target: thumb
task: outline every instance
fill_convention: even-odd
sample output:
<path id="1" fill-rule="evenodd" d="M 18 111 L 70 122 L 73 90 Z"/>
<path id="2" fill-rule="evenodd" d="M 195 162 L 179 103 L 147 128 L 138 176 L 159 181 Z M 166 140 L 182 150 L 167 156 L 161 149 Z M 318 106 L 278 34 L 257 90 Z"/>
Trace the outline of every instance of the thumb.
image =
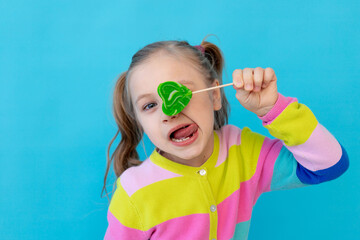
<path id="1" fill-rule="evenodd" d="M 240 88 L 235 88 L 236 92 L 236 97 L 241 104 L 246 104 L 244 103 L 248 102 L 250 94 L 251 91 L 248 91 L 244 89 L 244 87 Z"/>

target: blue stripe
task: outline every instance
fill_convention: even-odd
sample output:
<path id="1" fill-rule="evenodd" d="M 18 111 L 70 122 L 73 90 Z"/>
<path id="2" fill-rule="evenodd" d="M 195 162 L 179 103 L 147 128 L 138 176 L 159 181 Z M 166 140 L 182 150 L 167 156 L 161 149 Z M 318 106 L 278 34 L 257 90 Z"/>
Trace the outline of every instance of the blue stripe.
<path id="1" fill-rule="evenodd" d="M 298 162 L 296 173 L 301 182 L 305 183 L 306 184 L 317 184 L 335 179 L 340 176 L 348 169 L 349 165 L 349 161 L 347 153 L 345 149 L 344 149 L 341 144 L 342 154 L 341 159 L 334 165 L 326 169 L 315 171 L 311 171 L 307 169 L 300 164 Z"/>
<path id="2" fill-rule="evenodd" d="M 229 240 L 247 240 L 248 238 L 249 231 L 250 225 L 250 221 L 252 220 L 247 220 L 249 221 L 241 222 L 237 224 L 236 225 L 235 231 L 233 237 Z"/>
<path id="3" fill-rule="evenodd" d="M 296 173 L 297 171 L 297 162 L 292 153 L 284 146 L 283 146 L 277 158 L 274 166 L 273 173 L 270 190 L 272 191 L 279 190 L 283 190 L 297 188 L 301 187 L 308 186 L 303 184 L 299 179 Z"/>

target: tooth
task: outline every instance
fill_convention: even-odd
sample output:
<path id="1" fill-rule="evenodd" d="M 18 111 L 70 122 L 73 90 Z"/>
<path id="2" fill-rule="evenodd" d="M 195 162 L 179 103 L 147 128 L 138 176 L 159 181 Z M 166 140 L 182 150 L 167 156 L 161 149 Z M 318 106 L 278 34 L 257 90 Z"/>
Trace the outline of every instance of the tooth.
<path id="1" fill-rule="evenodd" d="M 188 137 L 179 139 L 172 138 L 172 141 L 178 142 L 182 142 L 190 138 L 191 137 Z"/>

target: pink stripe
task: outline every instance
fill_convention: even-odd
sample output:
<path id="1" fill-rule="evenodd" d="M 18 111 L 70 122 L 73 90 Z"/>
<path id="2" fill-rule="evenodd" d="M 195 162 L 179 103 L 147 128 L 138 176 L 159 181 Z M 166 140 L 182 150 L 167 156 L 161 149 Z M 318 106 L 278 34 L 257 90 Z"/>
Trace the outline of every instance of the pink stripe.
<path id="1" fill-rule="evenodd" d="M 104 238 L 105 240 L 122 239 L 132 240 L 149 239 L 165 240 L 172 239 L 179 239 L 181 235 L 181 239 L 209 239 L 210 223 L 209 214 L 194 214 L 171 219 L 155 226 L 146 231 L 141 231 L 137 229 L 127 227 L 120 223 L 112 213 L 108 210 L 108 222 L 109 224 Z"/>
<path id="2" fill-rule="evenodd" d="M 193 215 L 184 216 L 172 219 L 162 223 L 151 229 L 153 232 L 151 239 L 163 240 L 176 239 L 209 239 L 210 223 L 209 214 L 191 214 Z"/>
<path id="3" fill-rule="evenodd" d="M 308 169 L 312 171 L 322 170 L 330 167 L 336 164 L 340 160 L 342 153 L 341 146 L 329 131 L 320 124 L 318 124 L 308 140 L 304 143 L 300 145 L 290 147 L 286 146 L 293 154 L 296 160 L 303 166 Z"/>
<path id="4" fill-rule="evenodd" d="M 259 162 L 260 162 L 262 167 L 261 172 L 259 175 L 261 174 L 258 185 L 259 193 L 256 194 L 255 203 L 257 199 L 262 192 L 266 192 L 270 191 L 271 184 L 273 173 L 275 162 L 278 157 L 283 146 L 284 146 L 282 142 L 278 139 L 271 139 L 266 137 L 263 144 L 259 157 Z M 258 173 L 259 172 L 257 168 L 257 175 Z M 259 163 L 258 165 L 259 168 Z"/>
<path id="5" fill-rule="evenodd" d="M 233 236 L 238 219 L 240 218 L 239 222 L 246 218 L 250 219 L 251 215 L 252 208 L 251 193 L 246 191 L 245 187 L 242 186 L 228 197 L 217 206 L 218 212 L 218 240 L 225 239 L 229 239 Z M 240 188 L 243 191 L 240 194 Z M 242 207 L 239 210 L 239 204 Z M 244 214 L 240 217 L 239 214 Z"/>
<path id="6" fill-rule="evenodd" d="M 233 193 L 231 195 L 218 205 L 218 220 L 219 224 L 218 228 L 218 232 L 223 234 L 218 239 L 230 239 L 233 235 L 235 230 L 236 224 L 242 222 L 250 220 L 253 207 L 261 193 L 270 190 L 272 176 L 275 162 L 283 145 L 278 139 L 272 140 L 268 138 L 265 138 L 259 157 L 256 171 L 252 178 L 240 184 L 240 188 Z"/>
<path id="7" fill-rule="evenodd" d="M 278 93 L 278 98 L 274 106 L 267 114 L 262 117 L 258 117 L 263 121 L 263 125 L 265 126 L 270 124 L 275 120 L 277 116 L 279 116 L 286 107 L 293 102 L 296 102 L 297 100 L 296 98 L 288 97 L 284 97 L 282 94 Z"/>
<path id="8" fill-rule="evenodd" d="M 124 239 L 131 240 L 148 239 L 150 236 L 150 231 L 145 232 L 135 229 L 127 227 L 121 224 L 116 218 L 109 210 L 107 216 L 109 225 L 105 234 L 104 239 L 107 240 Z"/>
<path id="9" fill-rule="evenodd" d="M 160 181 L 176 177 L 180 177 L 181 175 L 171 172 L 160 167 L 151 162 L 150 159 L 146 159 L 140 166 L 132 167 L 128 169 L 121 175 L 120 180 L 122 186 L 129 196 L 133 194 L 138 190 L 146 186 L 154 183 Z"/>
<path id="10" fill-rule="evenodd" d="M 241 129 L 235 126 L 231 125 L 225 125 L 225 126 L 221 128 L 221 131 L 217 131 L 219 138 L 220 145 L 219 148 L 219 154 L 217 162 L 215 167 L 217 167 L 223 163 L 227 157 L 229 147 L 235 145 L 240 145 L 241 141 Z"/>

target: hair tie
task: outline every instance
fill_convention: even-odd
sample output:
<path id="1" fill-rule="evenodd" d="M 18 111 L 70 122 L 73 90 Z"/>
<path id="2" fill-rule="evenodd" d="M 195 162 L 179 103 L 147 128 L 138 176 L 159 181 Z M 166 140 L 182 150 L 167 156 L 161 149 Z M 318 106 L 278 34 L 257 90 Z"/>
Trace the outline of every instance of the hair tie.
<path id="1" fill-rule="evenodd" d="M 203 46 L 199 45 L 195 45 L 194 47 L 201 51 L 204 55 L 205 52 L 205 48 Z"/>

